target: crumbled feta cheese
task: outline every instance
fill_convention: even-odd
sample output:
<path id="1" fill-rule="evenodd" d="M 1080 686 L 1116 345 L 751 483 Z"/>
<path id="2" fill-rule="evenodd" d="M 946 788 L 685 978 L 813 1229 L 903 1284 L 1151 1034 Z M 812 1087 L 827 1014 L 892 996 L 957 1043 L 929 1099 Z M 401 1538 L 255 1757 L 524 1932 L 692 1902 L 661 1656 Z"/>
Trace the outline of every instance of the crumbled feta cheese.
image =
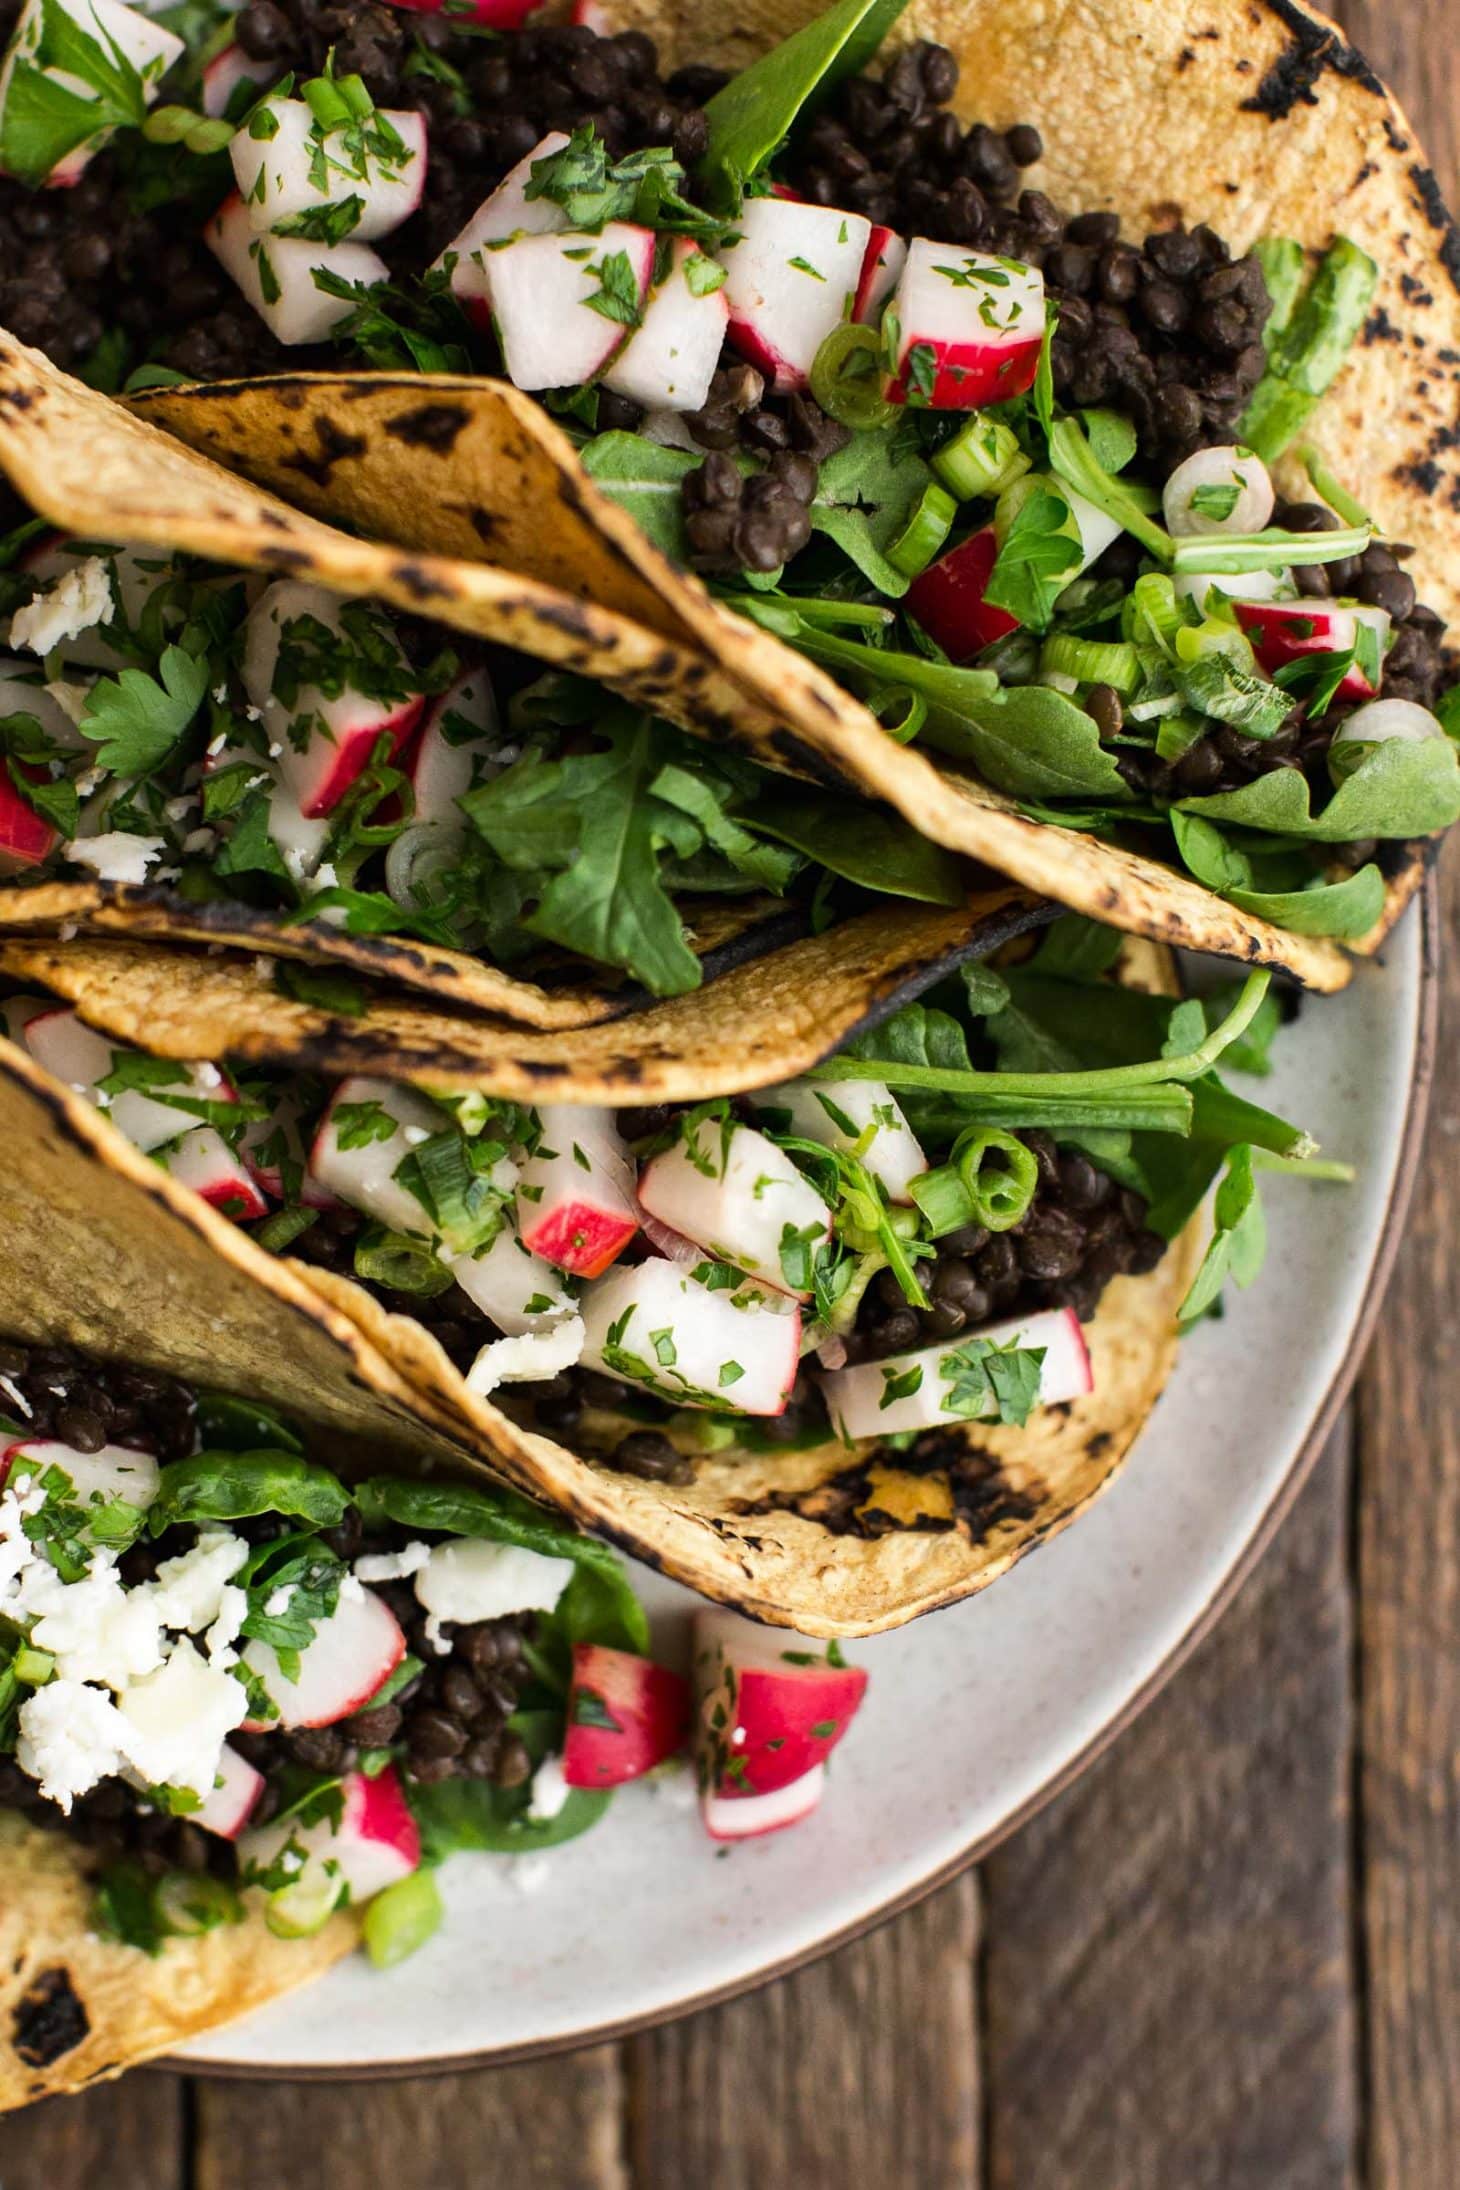
<path id="1" fill-rule="evenodd" d="M 429 1562 L 432 1548 L 422 1541 L 413 1540 L 396 1552 L 363 1555 L 355 1561 L 354 1573 L 361 1582 L 371 1584 L 410 1577 L 422 1570 Z"/>
<path id="2" fill-rule="evenodd" d="M 100 765 L 94 765 L 82 771 L 74 780 L 74 786 L 79 798 L 88 799 L 101 783 L 106 772 Z"/>
<path id="3" fill-rule="evenodd" d="M 548 1823 L 558 1816 L 573 1791 L 565 1779 L 561 1757 L 551 1754 L 538 1766 L 533 1778 L 528 1816 L 535 1822 Z"/>
<path id="4" fill-rule="evenodd" d="M 227 730 L 219 730 L 207 745 L 206 752 L 209 757 L 214 757 L 224 749 L 227 743 Z"/>
<path id="5" fill-rule="evenodd" d="M 0 1375 L 0 1388 L 12 1406 L 27 1419 L 33 1418 L 33 1410 L 22 1392 L 9 1377 Z"/>
<path id="6" fill-rule="evenodd" d="M 521 1547 L 472 1538 L 458 1538 L 432 1547 L 428 1562 L 415 1576 L 416 1597 L 435 1620 L 468 1623 L 498 1618 L 524 1610 L 552 1610 L 575 1571 L 572 1560 L 552 1558 Z"/>
<path id="7" fill-rule="evenodd" d="M 193 854 L 212 850 L 216 842 L 216 831 L 210 827 L 201 826 L 192 831 L 183 839 L 182 848 L 185 854 Z"/>
<path id="8" fill-rule="evenodd" d="M 149 864 L 160 858 L 165 848 L 164 839 L 143 837 L 134 833 L 117 831 L 72 840 L 64 846 L 65 856 L 74 863 L 92 868 L 100 879 L 123 883 L 141 883 L 145 881 Z"/>
<path id="9" fill-rule="evenodd" d="M 479 1350 L 466 1376 L 467 1388 L 479 1396 L 488 1396 L 502 1382 L 547 1380 L 578 1363 L 586 1341 L 586 1328 L 582 1316 L 572 1315 L 545 1329 L 491 1341 Z"/>
<path id="10" fill-rule="evenodd" d="M 123 1759 L 119 1739 L 124 1724 L 115 1703 L 99 1689 L 71 1680 L 55 1679 L 29 1696 L 18 1712 L 17 1760 L 22 1771 L 37 1782 L 43 1795 L 69 1814 L 74 1799 L 117 1772 Z"/>
<path id="11" fill-rule="evenodd" d="M 205 1647 L 211 1663 L 226 1670 L 238 1660 L 237 1644 L 248 1609 L 247 1592 L 243 1589 L 230 1584 L 222 1589 L 218 1613 L 205 1635 Z"/>
<path id="12" fill-rule="evenodd" d="M 294 1590 L 293 1585 L 286 1585 L 275 1589 L 266 1600 L 263 1608 L 264 1616 L 272 1620 L 280 1619 L 286 1614 L 292 1601 Z"/>
<path id="13" fill-rule="evenodd" d="M 9 644 L 44 657 L 63 642 L 110 618 L 113 606 L 110 576 L 105 561 L 91 556 L 73 566 L 62 577 L 15 613 L 10 624 Z"/>
<path id="14" fill-rule="evenodd" d="M 225 1739 L 248 1715 L 245 1687 L 228 1672 L 209 1665 L 190 1640 L 178 1643 L 159 1670 L 122 1691 L 117 1708 L 125 1724 L 119 1742 L 132 1766 L 148 1784 L 184 1787 L 204 1798 L 213 1788 Z"/>
<path id="15" fill-rule="evenodd" d="M 203 1531 L 192 1549 L 159 1564 L 155 1582 L 146 1586 L 159 1626 L 196 1633 L 211 1626 L 221 1610 L 224 1589 L 248 1558 L 250 1548 L 243 1538 L 225 1529 Z"/>
<path id="16" fill-rule="evenodd" d="M 92 1555 L 89 1571 L 80 1580 L 67 1584 L 45 1558 L 34 1559 L 19 1576 L 19 1611 L 31 1622 L 30 1641 L 55 1657 L 59 1677 L 68 1682 L 92 1682 L 117 1687 L 153 1671 L 162 1663 L 163 1647 L 156 1610 L 147 1589 L 127 1590 L 117 1574 L 114 1555 L 99 1550 Z"/>

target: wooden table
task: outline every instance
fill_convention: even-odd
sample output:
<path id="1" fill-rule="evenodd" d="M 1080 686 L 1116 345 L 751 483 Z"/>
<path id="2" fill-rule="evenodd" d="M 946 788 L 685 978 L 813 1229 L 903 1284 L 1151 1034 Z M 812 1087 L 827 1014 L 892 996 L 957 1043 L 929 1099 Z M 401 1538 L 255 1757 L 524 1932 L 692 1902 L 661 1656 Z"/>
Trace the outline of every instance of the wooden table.
<path id="1" fill-rule="evenodd" d="M 1066 1794 L 979 1868 L 887 1927 L 772 1989 L 634 2040 L 531 2066 L 392 2085 L 293 2087 L 144 2075 L 0 2124 L 0 2190 L 375 2190 L 1121 2190 L 1452 2190 L 1460 2174 L 1460 1110 L 1442 1061 L 1460 1055 L 1460 859 L 1451 858 L 1443 912 L 1449 953 L 1434 1113 L 1407 1239 L 1353 1405 L 1272 1550 L 1213 1635 L 1131 1730 Z M 1418 123 L 1453 203 L 1460 174 L 1460 0 L 1349 0 L 1337 11 Z"/>

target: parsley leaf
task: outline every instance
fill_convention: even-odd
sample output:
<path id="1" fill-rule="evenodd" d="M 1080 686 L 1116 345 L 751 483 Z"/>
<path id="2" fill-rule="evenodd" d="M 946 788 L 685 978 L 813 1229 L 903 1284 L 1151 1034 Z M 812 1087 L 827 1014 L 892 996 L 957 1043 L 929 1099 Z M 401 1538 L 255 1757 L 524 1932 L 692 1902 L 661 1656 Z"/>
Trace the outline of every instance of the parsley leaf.
<path id="1" fill-rule="evenodd" d="M 1057 598 L 1079 567 L 1081 550 L 1067 503 L 1060 496 L 1042 489 L 1030 494 L 1021 504 L 1000 549 L 985 589 L 985 599 L 1016 617 L 1028 630 L 1043 631 L 1049 627 Z"/>
<path id="2" fill-rule="evenodd" d="M 135 668 L 124 669 L 114 678 L 100 678 L 92 688 L 79 727 L 83 735 L 98 744 L 97 762 L 113 773 L 146 777 L 166 758 L 193 719 L 207 692 L 209 673 L 207 662 L 173 645 L 164 650 L 159 665 L 160 679 Z"/>

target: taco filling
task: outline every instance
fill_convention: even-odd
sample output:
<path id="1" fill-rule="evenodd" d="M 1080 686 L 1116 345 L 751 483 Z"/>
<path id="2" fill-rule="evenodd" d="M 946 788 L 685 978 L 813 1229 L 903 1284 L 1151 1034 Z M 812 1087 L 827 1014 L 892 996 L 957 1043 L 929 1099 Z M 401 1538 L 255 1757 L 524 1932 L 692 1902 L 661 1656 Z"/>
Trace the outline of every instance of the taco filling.
<path id="1" fill-rule="evenodd" d="M 234 16 L 109 14 L 93 88 L 58 74 L 45 26 L 77 29 L 61 0 L 28 0 L 0 84 L 0 217 L 13 259 L 0 319 L 100 385 L 120 388 L 329 364 L 499 374 L 542 400 L 578 444 L 584 466 L 672 558 L 867 702 L 888 732 L 964 763 L 1029 815 L 1168 861 L 1248 915 L 1308 935 L 1358 940 L 1381 919 L 1399 843 L 1447 827 L 1460 809 L 1444 626 L 1336 469 L 1310 453 L 1307 485 L 1278 491 L 1268 467 L 1293 446 L 1366 321 L 1379 268 L 1341 235 L 1311 273 L 1296 242 L 1272 235 L 1241 257 L 1206 223 L 1126 239 L 1115 212 L 1067 212 L 1022 177 L 1045 153 L 1039 130 L 957 120 L 958 63 L 948 48 L 917 40 L 869 74 L 868 27 L 889 15 L 848 0 L 737 75 L 694 64 L 661 79 L 652 40 L 586 7 L 572 24 L 523 24 L 517 6 L 431 12 L 254 0 Z"/>
<path id="2" fill-rule="evenodd" d="M 165 552 L 63 539 L 26 520 L 11 532 L 0 580 L 0 627 L 12 652 L 0 661 L 0 874 L 23 886 L 12 907 L 24 925 L 26 886 L 76 880 L 157 908 L 166 928 L 347 958 L 431 987 L 432 954 L 378 955 L 386 938 L 430 946 L 561 989 L 572 958 L 659 996 L 693 989 L 709 970 L 887 899 L 960 907 L 972 871 L 895 818 L 873 822 L 859 802 L 826 790 L 794 788 L 734 751 L 707 746 L 591 684 L 304 579 L 251 579 Z M 319 993 L 304 968 L 283 969 L 292 993 Z M 525 1006 L 527 989 L 472 1000 Z M 62 918 L 89 909 L 60 893 Z"/>

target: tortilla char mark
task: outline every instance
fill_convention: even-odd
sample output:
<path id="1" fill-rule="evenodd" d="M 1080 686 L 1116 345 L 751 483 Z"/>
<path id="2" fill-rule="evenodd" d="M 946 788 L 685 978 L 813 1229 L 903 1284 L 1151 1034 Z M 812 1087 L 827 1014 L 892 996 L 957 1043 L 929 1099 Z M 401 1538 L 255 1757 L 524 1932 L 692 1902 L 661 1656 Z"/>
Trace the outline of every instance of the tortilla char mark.
<path id="1" fill-rule="evenodd" d="M 13 2013 L 13 2044 L 18 2057 L 30 2068 L 45 2069 L 78 2047 L 90 2034 L 89 2018 L 64 1966 L 59 1965 L 38 1974 L 22 1996 Z"/>
<path id="2" fill-rule="evenodd" d="M 437 402 L 416 406 L 386 421 L 384 432 L 408 446 L 423 447 L 442 454 L 449 452 L 468 423 L 469 413 L 464 405 Z"/>
<path id="3" fill-rule="evenodd" d="M 284 467 L 298 472 L 323 490 L 330 485 L 332 470 L 339 463 L 365 454 L 367 443 L 363 437 L 342 432 L 328 416 L 316 413 L 312 422 L 320 453 L 312 455 L 302 450 L 282 459 Z"/>
<path id="4" fill-rule="evenodd" d="M 1261 113 L 1276 121 L 1285 120 L 1297 104 L 1317 105 L 1315 85 L 1326 69 L 1358 83 L 1381 99 L 1385 96 L 1384 86 L 1364 56 L 1337 33 L 1333 26 L 1313 16 L 1294 0 L 1263 0 L 1291 34 L 1291 43 L 1268 69 L 1255 93 L 1242 102 L 1243 110 Z"/>
<path id="5" fill-rule="evenodd" d="M 1034 1519 L 1048 1500 L 1044 1486 L 1028 1477 L 1017 1487 L 1009 1480 L 1000 1457 L 989 1449 L 972 1443 L 957 1428 L 926 1432 L 909 1451 L 895 1455 L 895 1471 L 913 1477 L 939 1476 L 946 1484 L 952 1514 L 923 1511 L 896 1514 L 877 1504 L 873 1470 L 889 1471 L 877 1451 L 805 1490 L 769 1493 L 755 1500 L 730 1500 L 729 1510 L 739 1518 L 785 1512 L 821 1526 L 829 1535 L 869 1540 L 900 1533 L 963 1533 L 971 1543 L 982 1544 L 1005 1525 Z"/>

